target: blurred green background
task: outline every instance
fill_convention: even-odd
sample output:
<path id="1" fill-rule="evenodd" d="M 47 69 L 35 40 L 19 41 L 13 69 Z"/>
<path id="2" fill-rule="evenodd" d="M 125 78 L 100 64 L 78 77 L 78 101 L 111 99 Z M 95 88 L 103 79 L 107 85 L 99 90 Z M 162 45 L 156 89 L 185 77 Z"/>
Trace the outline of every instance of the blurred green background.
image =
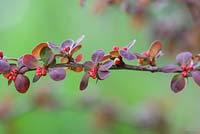
<path id="1" fill-rule="evenodd" d="M 175 94 L 170 90 L 170 80 L 172 75 L 159 73 L 151 74 L 147 72 L 125 71 L 112 71 L 112 75 L 104 81 L 99 81 L 97 85 L 95 80 L 90 80 L 89 87 L 84 91 L 79 91 L 79 83 L 83 73 L 78 74 L 68 71 L 66 80 L 59 82 L 55 82 L 47 77 L 41 79 L 37 84 L 32 84 L 27 94 L 18 94 L 13 85 L 8 87 L 6 78 L 1 77 L 0 94 L 2 102 L 0 106 L 0 112 L 9 99 L 12 111 L 8 113 L 12 116 L 1 119 L 0 130 L 0 134 L 65 134 L 69 133 L 74 134 L 119 134 L 124 133 L 128 134 L 151 133 L 157 133 L 149 127 L 138 127 L 137 117 L 142 116 L 150 116 L 153 114 L 162 116 L 167 123 L 168 133 L 181 134 L 186 131 L 196 132 L 200 131 L 199 121 L 200 106 L 199 108 L 200 94 L 200 89 L 189 79 L 187 87 L 181 93 Z M 84 60 L 90 59 L 91 54 L 94 50 L 101 49 L 108 51 L 115 45 L 124 46 L 134 39 L 138 40 L 132 51 L 137 52 L 141 52 L 149 48 L 149 44 L 153 41 L 149 36 L 147 31 L 148 27 L 137 27 L 132 25 L 129 16 L 121 10 L 117 10 L 116 6 L 108 8 L 108 12 L 101 14 L 95 14 L 93 11 L 94 0 L 88 0 L 85 7 L 80 7 L 78 0 L 59 0 L 55 1 L 43 0 L 0 0 L 0 49 L 4 52 L 5 56 L 12 57 L 18 57 L 26 53 L 31 53 L 32 48 L 41 42 L 51 41 L 58 44 L 66 39 L 78 39 L 83 33 L 86 37 L 83 42 L 83 47 L 81 50 L 84 54 Z M 49 104 L 40 107 L 36 107 L 34 103 L 34 97 L 40 94 L 40 90 L 49 91 L 43 95 L 50 95 L 50 101 L 60 104 L 49 108 Z M 165 55 L 158 61 L 161 66 L 167 63 L 173 63 L 175 56 L 168 57 Z M 108 114 L 100 114 L 107 110 Z M 159 109 L 155 114 L 152 110 Z M 32 78 L 32 72 L 28 75 Z M 11 115 L 18 115 L 16 118 Z"/>

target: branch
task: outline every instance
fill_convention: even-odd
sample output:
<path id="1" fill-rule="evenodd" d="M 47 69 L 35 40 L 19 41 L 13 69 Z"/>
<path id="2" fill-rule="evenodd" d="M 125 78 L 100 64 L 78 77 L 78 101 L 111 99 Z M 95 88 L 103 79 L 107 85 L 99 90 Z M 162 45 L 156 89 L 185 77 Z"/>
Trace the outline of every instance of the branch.
<path id="1" fill-rule="evenodd" d="M 161 68 L 159 67 L 144 66 L 138 66 L 125 64 L 122 66 L 113 65 L 110 69 L 111 70 L 126 70 L 141 71 L 145 71 L 154 73 L 155 72 L 162 72 Z M 175 72 L 173 73 L 178 73 L 176 72 Z"/>
<path id="2" fill-rule="evenodd" d="M 135 44 L 136 40 L 134 40 L 126 46 L 118 47 L 120 46 L 114 46 L 106 55 L 103 49 L 97 50 L 91 55 L 91 59 L 84 62 L 82 62 L 83 54 L 81 53 L 75 56 L 73 55 L 82 48 L 81 42 L 85 36 L 81 36 L 77 41 L 67 40 L 58 45 L 50 42 L 38 44 L 32 51 L 32 54 L 26 54 L 19 57 L 21 58 L 9 58 L 5 57 L 2 51 L 0 51 L 0 72 L 8 81 L 8 86 L 13 82 L 18 92 L 22 93 L 26 93 L 30 85 L 30 81 L 28 76 L 25 74 L 30 71 L 34 71 L 35 75 L 32 81 L 34 83 L 41 79 L 40 78 L 45 76 L 48 74 L 52 80 L 56 81 L 60 81 L 66 79 L 66 71 L 73 71 L 77 73 L 84 71 L 85 73 L 80 83 L 80 90 L 83 90 L 87 88 L 89 80 L 89 78 L 100 80 L 104 80 L 111 75 L 111 70 L 121 70 L 144 71 L 154 73 L 158 72 L 163 73 L 176 73 L 172 79 L 170 85 L 171 88 L 175 93 L 181 91 L 185 86 L 185 82 L 188 77 L 193 77 L 196 84 L 200 86 L 200 54 L 196 55 L 191 55 L 193 54 L 189 52 L 185 52 L 179 53 L 176 57 L 176 64 L 168 64 L 163 67 L 159 67 L 155 64 L 158 58 L 163 55 L 162 50 L 162 45 L 160 41 L 155 41 L 151 44 L 149 49 L 141 53 L 130 52 L 130 50 Z M 126 60 L 131 61 L 137 60 L 138 61 L 137 65 L 131 64 L 126 64 Z M 10 63 L 10 61 L 14 61 L 17 63 Z M 57 51 L 55 54 L 54 50 Z"/>
<path id="3" fill-rule="evenodd" d="M 163 72 L 162 67 L 152 66 L 143 66 L 137 65 L 139 66 L 134 65 L 124 64 L 119 66 L 117 65 L 111 65 L 113 66 L 108 69 L 111 70 L 125 70 L 140 71 L 145 71 L 154 73 L 154 72 L 169 73 L 181 73 L 182 71 L 167 72 Z M 87 68 L 87 67 L 83 65 L 85 64 L 78 63 L 69 63 L 65 64 L 57 64 L 53 67 L 75 67 L 75 68 L 79 67 L 83 68 Z"/>

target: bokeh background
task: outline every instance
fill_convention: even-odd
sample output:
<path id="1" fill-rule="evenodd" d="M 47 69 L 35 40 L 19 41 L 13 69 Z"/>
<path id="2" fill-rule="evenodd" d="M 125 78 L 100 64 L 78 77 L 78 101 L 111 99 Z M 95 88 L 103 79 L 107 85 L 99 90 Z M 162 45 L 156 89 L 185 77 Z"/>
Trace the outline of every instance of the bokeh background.
<path id="1" fill-rule="evenodd" d="M 69 133 L 74 134 L 177 134 L 196 134 L 200 133 L 200 122 L 199 117 L 200 109 L 199 105 L 200 97 L 200 88 L 189 78 L 187 87 L 181 92 L 175 95 L 170 89 L 170 84 L 171 74 L 151 73 L 147 72 L 125 71 L 119 71 L 112 71 L 112 75 L 107 79 L 96 84 L 96 80 L 90 80 L 89 87 L 84 91 L 79 91 L 79 83 L 83 73 L 67 72 L 67 78 L 63 81 L 59 82 L 55 82 L 47 77 L 43 78 L 35 84 L 31 84 L 31 87 L 26 94 L 19 94 L 12 85 L 8 87 L 6 78 L 0 77 L 0 134 L 65 134 Z M 195 39 L 191 38 L 188 39 L 195 45 L 182 44 L 189 33 L 185 35 L 185 31 L 193 32 L 191 27 L 196 26 L 195 22 L 186 4 L 182 1 L 159 0 L 151 1 L 147 5 L 148 0 L 144 1 L 142 8 L 131 9 L 130 5 L 126 5 L 120 0 L 116 0 L 109 2 L 105 0 L 88 0 L 82 8 L 78 0 L 59 0 L 55 1 L 45 0 L 0 0 L 0 49 L 4 52 L 5 56 L 12 57 L 19 57 L 26 53 L 30 53 L 33 47 L 42 42 L 51 41 L 58 44 L 67 39 L 77 40 L 83 33 L 86 37 L 82 43 L 84 47 L 80 50 L 84 53 L 84 60 L 90 59 L 92 52 L 98 49 L 103 49 L 108 52 L 115 45 L 124 46 L 134 39 L 138 40 L 132 51 L 135 52 L 142 52 L 148 48 L 152 41 L 159 38 L 163 44 L 165 55 L 159 59 L 158 63 L 159 67 L 168 63 L 173 63 L 177 52 L 182 51 L 183 48 L 196 52 L 199 48 L 198 35 Z M 131 0 L 133 5 L 143 0 Z M 172 32 L 175 37 L 171 40 Z M 155 30 L 154 26 L 159 26 L 158 29 Z M 27 74 L 32 77 L 33 73 Z M 196 27 L 192 29 L 200 30 Z M 163 21 L 166 25 L 162 24 Z"/>

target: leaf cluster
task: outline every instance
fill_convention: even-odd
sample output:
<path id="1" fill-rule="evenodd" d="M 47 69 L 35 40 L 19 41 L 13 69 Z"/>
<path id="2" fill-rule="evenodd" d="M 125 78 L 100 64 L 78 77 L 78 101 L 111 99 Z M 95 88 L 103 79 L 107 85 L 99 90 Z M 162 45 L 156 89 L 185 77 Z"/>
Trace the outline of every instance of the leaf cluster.
<path id="1" fill-rule="evenodd" d="M 83 55 L 82 53 L 75 54 L 83 47 L 81 43 L 85 36 L 81 36 L 80 38 L 75 41 L 73 40 L 67 40 L 63 41 L 59 46 L 51 42 L 46 42 L 40 43 L 34 47 L 31 53 L 25 54 L 18 58 L 9 58 L 5 56 L 1 50 L 0 55 L 0 72 L 8 81 L 9 86 L 13 81 L 17 91 L 21 93 L 26 93 L 30 86 L 30 79 L 27 75 L 27 72 L 34 71 L 35 73 L 34 77 L 32 78 L 32 82 L 35 83 L 43 77 L 49 75 L 50 78 L 55 81 L 60 81 L 65 79 L 67 75 L 67 71 L 72 71 L 77 73 L 81 72 L 85 72 L 80 82 L 80 90 L 83 90 L 87 88 L 89 80 L 89 78 L 96 79 L 96 81 L 103 80 L 110 76 L 111 74 L 110 70 L 119 70 L 124 69 L 128 70 L 145 71 L 153 72 L 172 73 L 177 73 L 173 77 L 171 81 L 171 88 L 175 93 L 181 91 L 185 86 L 186 80 L 190 77 L 194 78 L 195 83 L 200 86 L 200 55 L 193 55 L 189 52 L 182 52 L 177 55 L 175 64 L 168 64 L 163 67 L 157 67 L 156 61 L 159 57 L 163 55 L 162 49 L 162 45 L 160 41 L 153 41 L 148 50 L 141 53 L 131 52 L 131 48 L 136 44 L 136 40 L 131 41 L 128 45 L 120 47 L 115 45 L 108 53 L 105 53 L 103 49 L 97 50 L 91 55 L 91 59 L 83 62 L 82 63 Z M 135 60 L 139 61 L 137 65 L 130 65 L 126 64 L 126 61 L 133 61 Z M 16 63 L 10 62 L 15 61 Z"/>

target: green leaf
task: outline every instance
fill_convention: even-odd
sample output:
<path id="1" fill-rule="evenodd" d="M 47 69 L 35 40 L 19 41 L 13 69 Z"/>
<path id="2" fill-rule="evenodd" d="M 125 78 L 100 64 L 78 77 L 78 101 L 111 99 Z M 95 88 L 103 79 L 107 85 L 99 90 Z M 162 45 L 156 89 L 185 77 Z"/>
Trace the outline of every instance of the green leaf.
<path id="1" fill-rule="evenodd" d="M 45 47 L 41 49 L 40 54 L 41 60 L 45 63 L 43 64 L 48 65 L 54 62 L 55 62 L 55 58 L 53 53 L 51 49 L 49 47 Z"/>

